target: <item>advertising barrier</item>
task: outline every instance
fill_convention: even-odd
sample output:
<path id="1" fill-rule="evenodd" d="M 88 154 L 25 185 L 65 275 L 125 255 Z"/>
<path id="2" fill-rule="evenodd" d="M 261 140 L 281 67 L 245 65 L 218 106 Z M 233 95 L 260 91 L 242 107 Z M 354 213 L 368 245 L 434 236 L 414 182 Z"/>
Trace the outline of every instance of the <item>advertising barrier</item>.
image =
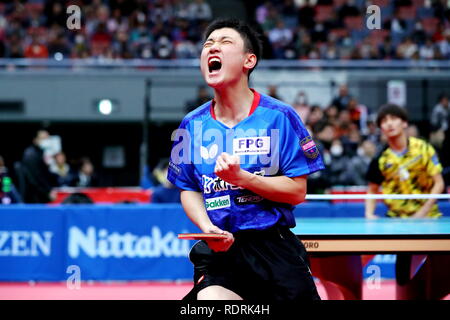
<path id="1" fill-rule="evenodd" d="M 181 240 L 176 237 L 178 233 L 201 232 L 188 218 L 179 204 L 115 204 L 109 205 L 14 205 L 0 206 L 0 281 L 62 281 L 67 279 L 71 270 L 79 270 L 81 280 L 192 280 L 192 265 L 188 259 L 189 251 L 195 241 Z M 346 203 L 332 204 L 324 202 L 307 202 L 297 207 L 294 212 L 297 218 L 327 217 L 363 217 L 363 203 Z M 372 262 L 382 267 L 382 278 L 392 278 L 395 255 L 376 256 Z M 441 208 L 445 215 L 450 215 L 450 203 L 445 203 Z M 380 203 L 379 212 L 384 211 Z M 370 272 L 365 272 L 364 276 L 370 276 Z"/>

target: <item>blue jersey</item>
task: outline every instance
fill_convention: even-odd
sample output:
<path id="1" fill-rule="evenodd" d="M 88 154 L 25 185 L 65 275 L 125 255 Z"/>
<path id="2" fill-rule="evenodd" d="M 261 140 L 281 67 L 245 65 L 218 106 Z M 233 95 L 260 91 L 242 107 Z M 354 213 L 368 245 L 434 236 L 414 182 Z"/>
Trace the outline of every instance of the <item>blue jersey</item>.
<path id="1" fill-rule="evenodd" d="M 223 152 L 239 156 L 241 168 L 256 175 L 297 177 L 310 174 L 324 168 L 318 149 L 299 117 L 292 107 L 273 98 L 254 91 L 254 99 L 249 116 L 231 128 L 215 119 L 213 101 L 207 102 L 186 116 L 172 137 L 174 141 L 168 173 L 168 180 L 181 189 L 202 192 L 206 211 L 212 223 L 222 229 L 232 232 L 248 229 L 264 230 L 276 225 L 295 227 L 292 205 L 268 200 L 250 191 L 223 181 L 214 172 L 216 158 Z"/>

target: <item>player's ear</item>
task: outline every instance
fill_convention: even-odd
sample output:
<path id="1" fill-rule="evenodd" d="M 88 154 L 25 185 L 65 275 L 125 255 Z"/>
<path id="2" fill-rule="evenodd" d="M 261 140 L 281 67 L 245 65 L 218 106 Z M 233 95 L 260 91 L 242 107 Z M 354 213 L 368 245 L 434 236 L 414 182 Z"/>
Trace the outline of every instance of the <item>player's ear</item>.
<path id="1" fill-rule="evenodd" d="M 244 64 L 244 68 L 248 69 L 249 70 L 253 69 L 256 65 L 257 61 L 257 58 L 255 54 L 251 53 L 247 53 L 246 56 L 246 58 Z"/>

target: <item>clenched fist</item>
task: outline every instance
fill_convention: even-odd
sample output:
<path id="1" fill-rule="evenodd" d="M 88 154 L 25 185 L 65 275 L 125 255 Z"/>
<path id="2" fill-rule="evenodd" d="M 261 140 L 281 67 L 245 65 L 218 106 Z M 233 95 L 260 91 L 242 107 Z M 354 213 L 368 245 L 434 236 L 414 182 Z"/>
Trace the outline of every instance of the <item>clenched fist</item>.
<path id="1" fill-rule="evenodd" d="M 216 160 L 216 164 L 215 166 L 214 173 L 223 180 L 234 185 L 239 186 L 240 182 L 243 178 L 243 171 L 240 166 L 239 156 L 230 155 L 230 154 L 224 152 L 220 154 Z"/>

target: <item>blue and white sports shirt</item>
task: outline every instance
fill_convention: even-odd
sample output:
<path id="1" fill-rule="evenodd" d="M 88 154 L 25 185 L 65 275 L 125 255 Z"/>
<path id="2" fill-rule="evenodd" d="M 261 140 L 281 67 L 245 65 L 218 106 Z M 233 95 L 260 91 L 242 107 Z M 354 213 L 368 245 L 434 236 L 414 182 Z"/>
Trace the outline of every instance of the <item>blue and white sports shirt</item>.
<path id="1" fill-rule="evenodd" d="M 317 147 L 294 109 L 290 106 L 269 96 L 254 91 L 254 99 L 249 116 L 231 128 L 216 120 L 213 105 L 214 101 L 210 101 L 187 114 L 172 137 L 174 141 L 168 173 L 168 179 L 180 189 L 201 192 L 203 196 L 208 215 L 213 224 L 224 230 L 231 232 L 249 229 L 264 230 L 276 225 L 295 227 L 292 205 L 268 200 L 248 190 L 227 183 L 214 174 L 215 160 L 223 151 L 233 155 L 239 155 L 241 168 L 256 175 L 297 177 L 310 174 L 325 168 Z"/>

